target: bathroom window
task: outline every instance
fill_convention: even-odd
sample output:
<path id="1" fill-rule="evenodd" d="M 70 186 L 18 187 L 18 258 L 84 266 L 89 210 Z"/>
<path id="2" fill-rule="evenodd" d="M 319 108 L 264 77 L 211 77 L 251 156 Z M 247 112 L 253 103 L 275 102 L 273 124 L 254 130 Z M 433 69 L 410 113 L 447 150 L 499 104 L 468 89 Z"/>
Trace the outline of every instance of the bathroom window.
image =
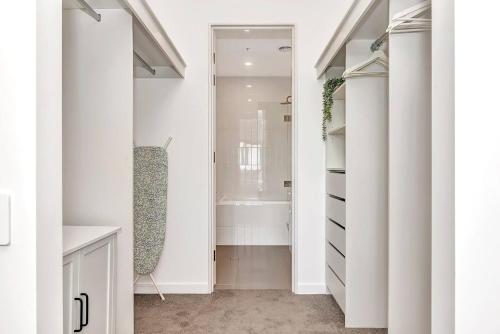
<path id="1" fill-rule="evenodd" d="M 240 142 L 239 153 L 239 160 L 240 170 L 247 170 L 247 171 L 251 170 L 253 171 L 262 169 L 261 161 L 262 149 L 262 145 L 258 144 L 252 144 Z"/>

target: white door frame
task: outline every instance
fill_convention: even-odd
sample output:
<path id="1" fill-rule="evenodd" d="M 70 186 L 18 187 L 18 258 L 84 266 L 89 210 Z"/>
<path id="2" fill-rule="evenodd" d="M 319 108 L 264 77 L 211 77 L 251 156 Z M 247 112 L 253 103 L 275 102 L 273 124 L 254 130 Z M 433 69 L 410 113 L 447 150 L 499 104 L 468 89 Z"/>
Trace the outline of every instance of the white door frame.
<path id="1" fill-rule="evenodd" d="M 215 29 L 242 29 L 246 28 L 255 29 L 290 29 L 292 33 L 292 228 L 292 292 L 297 291 L 297 277 L 298 267 L 297 263 L 298 255 L 298 250 L 297 205 L 297 195 L 298 175 L 297 171 L 298 163 L 298 128 L 297 105 L 297 94 L 295 61 L 296 57 L 295 40 L 295 24 L 276 25 L 270 24 L 260 24 L 256 25 L 252 24 L 239 25 L 209 24 L 209 74 L 208 78 L 209 86 L 209 103 L 208 156 L 209 172 L 208 176 L 209 192 L 209 224 L 208 228 L 209 232 L 208 249 L 208 280 L 209 284 L 208 288 L 209 292 L 213 292 L 215 283 L 216 264 L 214 261 L 214 253 L 216 244 L 216 168 L 214 159 L 216 150 L 216 92 L 214 81 L 216 71 L 213 55 L 215 51 Z"/>

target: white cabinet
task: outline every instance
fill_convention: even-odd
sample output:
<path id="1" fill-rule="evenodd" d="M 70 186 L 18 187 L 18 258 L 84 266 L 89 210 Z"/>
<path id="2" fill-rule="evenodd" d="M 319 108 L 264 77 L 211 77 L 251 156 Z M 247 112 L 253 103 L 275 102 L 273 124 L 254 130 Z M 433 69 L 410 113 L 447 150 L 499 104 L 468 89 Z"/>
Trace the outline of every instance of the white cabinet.
<path id="1" fill-rule="evenodd" d="M 119 229 L 114 227 L 74 226 L 65 226 L 63 238 L 64 242 L 63 275 L 63 296 L 64 334 L 76 333 L 93 334 L 115 334 L 115 322 L 116 296 L 115 291 L 116 271 L 115 267 L 116 245 L 116 234 Z"/>
<path id="2" fill-rule="evenodd" d="M 75 319 L 77 318 L 77 314 L 75 310 L 74 296 L 78 296 L 78 253 L 65 256 L 63 262 L 63 317 L 64 321 L 63 326 L 63 334 L 72 333 L 76 326 L 77 322 Z"/>
<path id="3" fill-rule="evenodd" d="M 333 92 L 332 121 L 327 126 L 326 151 L 325 256 L 326 285 L 345 315 L 345 326 L 349 328 L 387 328 L 388 296 L 387 290 L 388 282 L 388 139 L 388 57 L 381 51 L 371 52 L 372 43 L 385 32 L 388 20 L 388 0 L 355 1 L 324 55 L 332 54 L 331 60 L 321 59 L 318 63 L 318 74 L 326 73 L 326 79 L 343 77 L 346 81 Z"/>

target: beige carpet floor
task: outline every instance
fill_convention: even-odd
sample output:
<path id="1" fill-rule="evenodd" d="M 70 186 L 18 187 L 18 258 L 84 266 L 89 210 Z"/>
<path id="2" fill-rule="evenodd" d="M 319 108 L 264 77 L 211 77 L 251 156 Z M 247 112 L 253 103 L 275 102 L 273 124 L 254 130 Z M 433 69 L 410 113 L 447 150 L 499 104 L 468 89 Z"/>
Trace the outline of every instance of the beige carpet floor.
<path id="1" fill-rule="evenodd" d="M 167 295 L 164 303 L 157 295 L 135 295 L 135 334 L 191 333 L 238 334 L 301 333 L 364 334 L 383 334 L 386 330 L 354 329 L 345 329 L 343 314 L 330 295 L 295 295 L 285 290 L 218 290 L 210 295 Z"/>

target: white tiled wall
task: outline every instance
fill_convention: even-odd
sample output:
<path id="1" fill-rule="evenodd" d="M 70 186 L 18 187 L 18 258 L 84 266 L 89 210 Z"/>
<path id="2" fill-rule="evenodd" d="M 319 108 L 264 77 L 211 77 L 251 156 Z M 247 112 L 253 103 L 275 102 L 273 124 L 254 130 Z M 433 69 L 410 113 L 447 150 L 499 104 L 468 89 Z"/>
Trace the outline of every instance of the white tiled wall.
<path id="1" fill-rule="evenodd" d="M 236 203 L 224 201 L 217 204 L 217 245 L 289 245 L 287 223 L 289 219 L 288 211 L 290 205 L 285 201 L 264 201 L 249 203 L 242 201 Z"/>
<path id="2" fill-rule="evenodd" d="M 291 78 L 248 78 L 226 77 L 218 79 L 217 96 L 217 141 L 216 145 L 217 159 L 217 198 L 228 200 L 287 200 L 287 193 L 288 189 L 284 187 L 284 181 L 291 180 L 291 154 L 292 150 L 291 133 L 291 122 L 284 122 L 284 115 L 291 115 L 291 105 L 280 105 L 291 92 Z M 246 87 L 251 84 L 251 88 Z"/>

